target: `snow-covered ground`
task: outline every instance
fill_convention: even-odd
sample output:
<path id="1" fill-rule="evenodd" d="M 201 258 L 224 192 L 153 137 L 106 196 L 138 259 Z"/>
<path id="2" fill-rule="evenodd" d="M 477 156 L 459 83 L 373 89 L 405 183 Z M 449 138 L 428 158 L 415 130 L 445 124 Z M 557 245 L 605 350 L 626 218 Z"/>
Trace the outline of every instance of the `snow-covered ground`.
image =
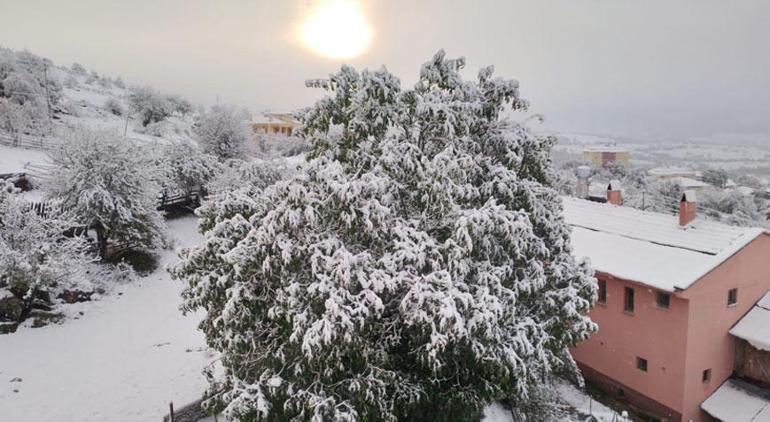
<path id="1" fill-rule="evenodd" d="M 48 155 L 45 151 L 10 147 L 11 146 L 0 145 L 0 174 L 7 173 L 28 172 L 30 165 L 46 165 L 49 161 Z"/>
<path id="2" fill-rule="evenodd" d="M 75 305 L 84 313 L 77 320 L 70 318 L 61 325 L 54 325 L 36 329 L 22 328 L 15 334 L 0 336 L 0 420 L 19 422 L 56 421 L 123 421 L 158 421 L 166 412 L 169 400 L 180 406 L 199 398 L 207 384 L 200 371 L 213 359 L 205 346 L 204 336 L 196 328 L 201 315 L 184 316 L 178 311 L 180 283 L 171 281 L 164 268 L 176 259 L 175 251 L 162 251 L 160 266 L 154 274 L 117 287 L 102 300 Z M 175 238 L 177 247 L 189 246 L 199 241 L 201 236 L 196 232 L 197 220 L 193 216 L 168 221 L 170 235 Z"/>

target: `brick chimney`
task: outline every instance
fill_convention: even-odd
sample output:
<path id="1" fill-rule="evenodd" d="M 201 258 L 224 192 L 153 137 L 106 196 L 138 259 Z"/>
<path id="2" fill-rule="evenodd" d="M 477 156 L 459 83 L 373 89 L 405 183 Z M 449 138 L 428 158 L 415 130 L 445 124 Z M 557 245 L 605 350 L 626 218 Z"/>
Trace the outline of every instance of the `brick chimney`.
<path id="1" fill-rule="evenodd" d="M 607 202 L 614 205 L 622 205 L 622 198 L 620 184 L 619 180 L 612 180 L 608 186 L 606 194 Z"/>
<path id="2" fill-rule="evenodd" d="M 680 202 L 679 217 L 679 222 L 680 226 L 686 226 L 696 218 L 697 214 L 697 201 L 695 191 L 691 190 L 688 190 L 683 193 L 682 198 Z"/>

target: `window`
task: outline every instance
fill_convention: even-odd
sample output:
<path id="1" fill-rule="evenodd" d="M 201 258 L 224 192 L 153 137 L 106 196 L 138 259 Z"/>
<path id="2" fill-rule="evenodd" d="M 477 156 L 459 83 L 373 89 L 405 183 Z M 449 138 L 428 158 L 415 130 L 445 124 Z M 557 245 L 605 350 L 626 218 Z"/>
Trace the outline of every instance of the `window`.
<path id="1" fill-rule="evenodd" d="M 607 290 L 606 281 L 604 280 L 598 280 L 598 303 L 605 304 L 606 304 L 607 296 Z"/>
<path id="2" fill-rule="evenodd" d="M 707 383 L 710 381 L 711 377 L 711 369 L 707 369 L 702 372 L 702 381 L 703 383 Z"/>
<path id="3" fill-rule="evenodd" d="M 670 306 L 670 294 L 662 292 L 657 292 L 657 305 L 659 308 L 663 308 L 668 309 Z"/>
<path id="4" fill-rule="evenodd" d="M 633 313 L 634 311 L 634 289 L 632 288 L 626 287 L 625 290 L 624 311 L 625 311 L 629 313 Z"/>
<path id="5" fill-rule="evenodd" d="M 728 291 L 728 294 L 727 305 L 730 306 L 737 304 L 737 288 L 733 288 Z"/>
<path id="6" fill-rule="evenodd" d="M 646 359 L 639 357 L 637 357 L 637 363 L 636 361 L 637 366 L 637 370 L 638 369 L 642 371 L 647 372 L 648 367 L 648 363 Z"/>

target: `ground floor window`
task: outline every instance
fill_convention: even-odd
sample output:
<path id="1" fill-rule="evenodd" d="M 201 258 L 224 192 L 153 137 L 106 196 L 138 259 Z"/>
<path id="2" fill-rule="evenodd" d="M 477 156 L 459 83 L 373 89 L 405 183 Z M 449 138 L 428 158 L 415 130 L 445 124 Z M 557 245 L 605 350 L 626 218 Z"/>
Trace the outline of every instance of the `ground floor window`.
<path id="1" fill-rule="evenodd" d="M 642 371 L 647 372 L 648 366 L 648 362 L 646 359 L 639 357 L 637 357 L 637 368 Z"/>

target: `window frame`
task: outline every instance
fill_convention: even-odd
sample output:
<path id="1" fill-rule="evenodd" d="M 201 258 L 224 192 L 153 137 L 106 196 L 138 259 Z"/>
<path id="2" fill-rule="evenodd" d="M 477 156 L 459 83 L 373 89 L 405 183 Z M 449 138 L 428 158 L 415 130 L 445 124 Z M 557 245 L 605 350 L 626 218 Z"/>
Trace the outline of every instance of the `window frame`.
<path id="1" fill-rule="evenodd" d="M 598 287 L 597 292 L 597 303 L 602 305 L 606 305 L 607 303 L 607 284 L 606 280 L 598 279 L 597 282 Z"/>
<path id="2" fill-rule="evenodd" d="M 661 291 L 657 291 L 656 294 L 656 307 L 660 309 L 670 309 L 671 301 L 671 294 L 666 292 Z M 661 304 L 661 299 L 662 297 L 666 297 L 665 304 Z"/>
<path id="3" fill-rule="evenodd" d="M 624 293 L 623 312 L 630 314 L 634 314 L 635 308 L 635 289 L 631 287 L 625 286 L 624 289 Z"/>
<path id="4" fill-rule="evenodd" d="M 647 373 L 649 368 L 649 363 L 647 359 L 637 356 L 636 359 L 636 368 L 641 371 Z"/>
<path id="5" fill-rule="evenodd" d="M 727 301 L 727 307 L 730 307 L 737 306 L 738 300 L 738 288 L 732 288 L 728 290 Z"/>
<path id="6" fill-rule="evenodd" d="M 712 374 L 712 372 L 711 368 L 708 368 L 702 371 L 702 383 L 706 384 L 710 383 Z"/>

